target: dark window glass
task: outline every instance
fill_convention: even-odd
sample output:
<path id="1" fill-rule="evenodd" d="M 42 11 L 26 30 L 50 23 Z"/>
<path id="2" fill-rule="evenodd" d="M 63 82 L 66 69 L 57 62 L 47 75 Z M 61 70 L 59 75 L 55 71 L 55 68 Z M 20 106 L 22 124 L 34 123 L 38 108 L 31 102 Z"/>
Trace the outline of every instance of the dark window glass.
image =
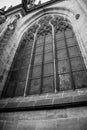
<path id="1" fill-rule="evenodd" d="M 32 80 L 31 81 L 30 90 L 29 94 L 39 94 L 40 92 L 40 84 L 41 82 L 40 81 L 42 80 L 38 79 L 34 79 Z"/>
<path id="2" fill-rule="evenodd" d="M 74 47 L 69 47 L 68 50 L 69 50 L 69 54 L 70 58 L 73 57 L 79 56 L 80 54 L 79 50 L 78 50 L 77 46 L 72 46 Z"/>
<path id="3" fill-rule="evenodd" d="M 52 51 L 52 44 L 49 44 L 45 45 L 45 52 L 48 51 Z"/>
<path id="4" fill-rule="evenodd" d="M 30 82 L 31 85 L 29 85 L 30 87 L 29 93 L 31 94 L 35 94 L 35 93 L 37 94 L 41 92 L 42 93 L 53 92 L 53 50 L 52 35 L 46 35 L 43 39 L 43 44 L 41 43 L 42 45 L 39 44 L 39 47 L 37 47 L 39 39 L 38 41 L 37 39 L 36 48 L 36 49 L 34 53 L 34 63 L 31 64 L 35 66 L 32 67 L 31 76 L 32 74 L 32 80 Z M 37 51 L 39 52 L 37 56 Z M 36 66 L 34 65 L 39 64 Z M 48 76 L 50 77 L 47 77 Z"/>
<path id="5" fill-rule="evenodd" d="M 87 73 L 86 75 L 85 71 L 76 71 L 78 72 L 73 72 L 73 74 L 75 82 L 75 87 L 78 88 L 82 88 L 87 87 Z"/>
<path id="6" fill-rule="evenodd" d="M 57 41 L 56 40 L 57 45 L 56 43 L 57 49 L 58 50 L 64 48 L 65 48 L 65 43 L 64 38 L 63 40 Z"/>
<path id="7" fill-rule="evenodd" d="M 71 29 L 66 29 L 65 32 L 63 30 L 62 33 L 57 33 L 56 36 L 56 40 L 55 47 L 57 47 L 56 50 L 56 54 L 58 61 L 57 59 L 56 65 L 57 63 L 56 68 L 57 66 L 56 70 L 58 71 L 58 76 L 56 76 L 57 80 L 59 83 L 57 85 L 57 90 L 63 90 L 61 91 L 65 90 L 74 89 L 72 88 L 75 83 L 75 88 L 79 88 L 86 87 L 87 85 L 86 78 L 87 80 L 86 74 L 86 70 L 83 59 L 81 55 L 80 50 L 78 45 L 74 34 Z"/>
<path id="8" fill-rule="evenodd" d="M 47 35 L 45 39 L 45 44 L 52 44 L 52 36 L 51 35 Z"/>
<path id="9" fill-rule="evenodd" d="M 41 37 L 38 39 L 37 38 L 37 42 L 36 46 L 42 46 L 44 42 L 44 37 L 43 36 Z"/>
<path id="10" fill-rule="evenodd" d="M 65 90 L 72 89 L 71 85 L 70 76 L 69 74 L 61 74 L 63 75 L 59 75 L 59 83 L 60 87 L 59 90 Z"/>
<path id="11" fill-rule="evenodd" d="M 42 92 L 44 93 L 53 92 L 53 76 L 49 76 L 51 77 L 47 77 L 43 78 L 43 83 Z"/>
<path id="12" fill-rule="evenodd" d="M 49 75 L 51 75 L 52 74 L 53 76 L 53 63 L 48 63 L 50 64 L 45 64 L 44 67 L 44 76 Z"/>
<path id="13" fill-rule="evenodd" d="M 66 38 L 68 38 L 73 37 L 73 33 L 72 33 L 71 29 L 66 29 L 65 34 Z"/>
<path id="14" fill-rule="evenodd" d="M 72 70 L 74 71 L 83 70 L 84 68 L 83 67 L 83 63 L 81 62 L 81 58 L 79 57 L 75 58 L 72 58 L 71 61 Z"/>
<path id="15" fill-rule="evenodd" d="M 6 87 L 7 88 L 4 95 L 5 99 L 7 97 L 13 97 L 15 93 L 17 82 L 15 81 L 10 81 Z"/>
<path id="16" fill-rule="evenodd" d="M 38 54 L 43 52 L 43 46 L 38 46 L 40 47 L 36 48 L 36 54 Z"/>
<path id="17" fill-rule="evenodd" d="M 16 87 L 15 96 L 23 96 L 24 95 L 25 83 L 26 82 L 18 82 Z"/>
<path id="18" fill-rule="evenodd" d="M 18 69 L 20 69 L 22 67 L 28 66 L 30 62 L 29 63 L 30 59 L 30 55 L 28 55 L 21 58 L 22 59 L 16 60 L 16 61 L 13 66 L 13 70 Z"/>
<path id="19" fill-rule="evenodd" d="M 41 76 L 41 66 L 35 66 L 33 67 L 32 78 L 33 78 Z"/>
<path id="20" fill-rule="evenodd" d="M 52 52 L 48 52 L 50 53 L 45 53 L 44 56 L 44 62 L 48 62 L 53 60 Z"/>
<path id="21" fill-rule="evenodd" d="M 68 59 L 67 58 L 67 53 L 66 49 L 62 49 L 57 51 L 57 56 L 58 60 Z"/>
<path id="22" fill-rule="evenodd" d="M 60 60 L 62 61 L 58 61 L 58 72 L 59 74 L 64 73 L 70 72 L 69 71 L 69 64 L 68 60 Z"/>
<path id="23" fill-rule="evenodd" d="M 58 31 L 58 33 L 56 35 L 56 40 L 59 40 L 64 39 L 64 33 L 60 31 Z"/>
<path id="24" fill-rule="evenodd" d="M 16 72 L 15 71 L 17 78 L 17 80 L 20 81 L 25 81 L 26 80 L 28 68 L 22 68 L 24 69 L 19 69 L 16 74 Z"/>
<path id="25" fill-rule="evenodd" d="M 75 41 L 74 38 L 68 38 L 67 40 L 66 38 L 67 46 L 74 46 L 75 45 Z"/>
<path id="26" fill-rule="evenodd" d="M 34 65 L 42 63 L 42 55 L 36 55 L 34 61 Z"/>

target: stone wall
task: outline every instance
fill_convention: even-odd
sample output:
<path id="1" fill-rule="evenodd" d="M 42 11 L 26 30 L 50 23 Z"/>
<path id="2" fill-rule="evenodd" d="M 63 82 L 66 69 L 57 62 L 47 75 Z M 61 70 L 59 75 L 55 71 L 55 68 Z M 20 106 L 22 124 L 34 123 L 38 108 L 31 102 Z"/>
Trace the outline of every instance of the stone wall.
<path id="1" fill-rule="evenodd" d="M 17 38 L 14 38 L 18 36 L 17 35 L 15 32 L 18 22 L 19 21 L 15 19 L 17 19 L 16 16 L 19 15 L 18 13 L 13 15 L 8 17 L 5 23 L 3 23 L 4 28 L 2 28 L 2 30 L 0 34 L 0 96 L 7 76 L 9 70 L 14 56 L 16 47 L 15 39 Z"/>
<path id="2" fill-rule="evenodd" d="M 47 94 L 39 96 L 40 95 L 34 96 L 33 96 L 22 98 L 24 97 L 15 98 L 9 99 L 11 98 L 1 100 L 0 103 L 0 130 L 51 130 L 86 130 L 87 128 L 87 105 L 86 107 L 87 101 L 87 91 L 85 88 L 84 90 L 76 91 L 61 92 L 62 93 L 56 94 Z"/>
<path id="3" fill-rule="evenodd" d="M 69 108 L 57 110 L 47 110 L 41 111 L 43 110 L 37 111 L 33 111 L 29 112 L 31 111 L 25 112 L 18 112 L 4 113 L 0 114 L 0 130 L 87 130 L 87 107 L 77 107 L 75 108 Z"/>

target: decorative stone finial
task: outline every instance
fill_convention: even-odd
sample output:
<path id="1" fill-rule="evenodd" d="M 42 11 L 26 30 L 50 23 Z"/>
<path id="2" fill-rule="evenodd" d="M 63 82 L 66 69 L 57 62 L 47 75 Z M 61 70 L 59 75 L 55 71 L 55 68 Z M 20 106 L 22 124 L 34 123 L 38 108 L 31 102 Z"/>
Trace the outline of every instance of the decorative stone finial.
<path id="1" fill-rule="evenodd" d="M 22 4 L 23 8 L 25 11 L 26 12 L 30 9 L 39 5 L 41 5 L 41 0 L 39 0 L 39 1 L 36 5 L 36 2 L 35 4 L 36 0 L 22 0 Z"/>

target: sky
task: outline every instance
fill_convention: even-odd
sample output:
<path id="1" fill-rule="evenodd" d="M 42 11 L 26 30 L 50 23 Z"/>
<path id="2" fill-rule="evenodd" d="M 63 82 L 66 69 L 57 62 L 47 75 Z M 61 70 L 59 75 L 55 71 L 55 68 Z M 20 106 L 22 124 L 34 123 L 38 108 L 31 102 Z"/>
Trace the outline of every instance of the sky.
<path id="1" fill-rule="evenodd" d="M 21 3 L 22 0 L 0 0 L 0 8 L 4 7 L 5 5 L 6 7 L 6 9 L 12 5 L 13 6 L 14 6 Z M 49 0 L 41 0 L 42 4 L 43 3 L 47 1 Z M 39 0 L 36 0 L 36 2 L 37 4 Z"/>

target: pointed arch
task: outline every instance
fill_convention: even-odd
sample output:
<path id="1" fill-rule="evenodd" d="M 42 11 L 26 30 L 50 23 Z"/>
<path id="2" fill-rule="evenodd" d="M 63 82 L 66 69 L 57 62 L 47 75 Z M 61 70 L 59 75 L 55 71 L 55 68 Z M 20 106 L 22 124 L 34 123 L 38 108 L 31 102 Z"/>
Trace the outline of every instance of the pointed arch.
<path id="1" fill-rule="evenodd" d="M 10 97 L 27 95 L 34 94 L 38 94 L 63 91 L 71 89 L 75 90 L 75 89 L 87 86 L 86 77 L 86 69 L 83 58 L 78 45 L 73 29 L 74 29 L 71 25 L 75 19 L 72 21 L 71 19 L 75 17 L 70 18 L 67 12 L 71 13 L 69 10 L 59 9 L 58 8 L 59 12 L 57 12 L 57 9 L 52 9 L 55 10 L 51 12 L 51 9 L 46 9 L 44 14 L 43 10 L 42 13 L 37 13 L 37 16 L 33 18 L 33 15 L 31 18 L 27 18 L 26 21 L 21 24 L 19 28 L 23 25 L 23 30 L 21 30 L 20 38 L 22 35 L 22 39 L 20 43 L 20 46 L 17 52 L 17 56 L 15 56 L 15 59 L 13 63 L 12 68 L 10 72 L 10 76 L 8 76 L 5 88 L 3 92 L 2 97 Z M 8 92 L 12 89 L 11 94 L 10 92 L 10 96 Z M 26 59 L 25 54 L 25 53 L 28 53 Z M 27 32 L 26 33 L 27 27 L 29 28 Z M 29 46 L 28 51 L 26 51 Z M 24 60 L 22 56 L 24 55 Z M 22 67 L 22 71 L 21 73 L 21 69 Z M 27 68 L 26 65 L 24 65 L 27 64 Z"/>

